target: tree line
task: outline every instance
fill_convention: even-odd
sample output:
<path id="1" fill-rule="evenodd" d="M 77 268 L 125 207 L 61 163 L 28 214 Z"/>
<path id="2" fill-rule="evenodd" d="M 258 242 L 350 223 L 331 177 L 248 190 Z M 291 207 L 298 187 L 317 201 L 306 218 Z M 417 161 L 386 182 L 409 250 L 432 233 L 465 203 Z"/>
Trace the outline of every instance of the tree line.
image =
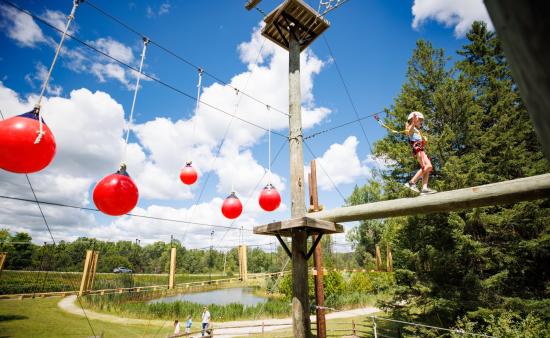
<path id="1" fill-rule="evenodd" d="M 424 322 L 446 327 L 458 326 L 472 330 L 479 330 L 501 336 L 543 337 L 550 333 L 550 199 L 444 213 L 364 221 L 347 236 L 355 243 L 355 258 L 359 265 L 373 266 L 374 244 L 388 245 L 392 247 L 397 286 L 394 290 L 392 299 L 382 304 L 395 317 L 412 321 Z M 483 23 L 475 22 L 467 34 L 467 43 L 452 56 L 424 40 L 418 41 L 409 61 L 405 81 L 393 104 L 385 110 L 384 123 L 401 131 L 411 110 L 424 113 L 428 143 L 427 152 L 434 166 L 431 184 L 440 192 L 550 172 L 550 166 L 544 157 L 517 86 L 514 82 L 497 36 Z M 412 196 L 403 186 L 418 169 L 418 163 L 412 155 L 405 134 L 389 133 L 375 144 L 375 155 L 386 160 L 387 166 L 365 185 L 356 187 L 348 200 L 348 205 Z"/>
<path id="2" fill-rule="evenodd" d="M 184 247 L 180 241 L 175 239 L 170 243 L 159 241 L 149 244 L 141 245 L 133 241 L 104 241 L 92 238 L 83 237 L 71 242 L 67 241 L 60 241 L 55 245 L 50 244 L 38 245 L 32 243 L 32 238 L 28 233 L 22 232 L 11 234 L 6 228 L 0 231 L 0 252 L 7 252 L 7 258 L 3 269 L 12 270 L 71 271 L 82 271 L 85 257 L 87 250 L 95 250 L 99 252 L 97 272 L 112 272 L 114 268 L 122 266 L 132 269 L 136 273 L 169 273 L 170 251 L 172 247 L 176 248 L 176 267 L 177 273 L 202 274 L 211 272 L 218 273 L 238 274 L 239 268 L 237 247 L 226 250 L 221 250 L 215 247 L 211 248 L 192 249 Z M 285 265 L 288 258 L 282 247 L 269 246 L 251 246 L 247 248 L 248 268 L 249 273 L 272 272 L 281 271 Z M 352 258 L 352 254 L 333 251 L 330 240 L 325 240 L 322 245 L 325 259 L 325 265 L 330 268 L 351 269 L 359 267 Z M 285 268 L 291 269 L 288 263 Z"/>

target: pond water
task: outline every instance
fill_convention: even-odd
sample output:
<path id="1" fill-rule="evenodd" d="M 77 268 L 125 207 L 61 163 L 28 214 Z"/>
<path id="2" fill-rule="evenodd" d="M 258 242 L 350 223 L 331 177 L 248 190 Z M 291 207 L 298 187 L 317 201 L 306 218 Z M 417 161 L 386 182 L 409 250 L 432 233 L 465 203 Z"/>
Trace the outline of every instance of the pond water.
<path id="1" fill-rule="evenodd" d="M 206 305 L 214 304 L 219 305 L 226 305 L 232 303 L 239 303 L 248 306 L 252 306 L 266 302 L 267 302 L 267 298 L 258 296 L 253 293 L 253 288 L 229 288 L 225 289 L 214 290 L 203 292 L 182 294 L 153 300 L 148 303 L 170 303 L 178 301 L 186 301 Z"/>

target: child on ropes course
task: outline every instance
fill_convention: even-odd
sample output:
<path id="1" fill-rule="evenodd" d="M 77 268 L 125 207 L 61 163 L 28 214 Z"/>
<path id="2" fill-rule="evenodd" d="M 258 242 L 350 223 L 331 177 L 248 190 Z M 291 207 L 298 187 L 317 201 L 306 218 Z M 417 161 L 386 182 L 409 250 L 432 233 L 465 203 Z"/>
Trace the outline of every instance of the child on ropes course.
<path id="1" fill-rule="evenodd" d="M 422 135 L 421 131 L 424 118 L 423 114 L 417 111 L 409 113 L 407 122 L 405 125 L 405 131 L 397 131 L 385 125 L 376 114 L 374 117 L 380 125 L 394 133 L 401 133 L 406 135 L 412 148 L 413 155 L 419 163 L 421 168 L 418 171 L 409 182 L 405 183 L 405 187 L 415 192 L 423 195 L 426 194 L 436 193 L 437 191 L 429 188 L 428 185 L 430 173 L 432 171 L 433 167 L 430 160 L 425 151 L 426 137 Z M 416 184 L 422 178 L 422 188 L 420 191 Z"/>
<path id="2" fill-rule="evenodd" d="M 433 168 L 430 160 L 425 151 L 426 138 L 421 134 L 422 125 L 424 118 L 423 114 L 417 111 L 409 113 L 407 122 L 405 125 L 405 132 L 408 137 L 412 150 L 413 155 L 419 163 L 421 168 L 418 171 L 409 182 L 405 183 L 405 186 L 415 192 L 423 194 L 428 194 L 435 193 L 436 191 L 428 187 L 430 173 Z M 422 177 L 422 189 L 419 191 L 416 184 Z"/>

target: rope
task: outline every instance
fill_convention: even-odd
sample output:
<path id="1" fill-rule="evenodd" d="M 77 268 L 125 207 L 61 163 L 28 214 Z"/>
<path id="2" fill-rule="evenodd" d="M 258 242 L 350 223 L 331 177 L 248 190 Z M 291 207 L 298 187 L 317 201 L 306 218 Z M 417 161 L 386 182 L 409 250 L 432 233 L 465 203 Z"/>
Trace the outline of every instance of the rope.
<path id="1" fill-rule="evenodd" d="M 195 139 L 196 131 L 196 126 L 197 120 L 196 116 L 198 113 L 200 105 L 201 88 L 202 84 L 203 69 L 199 67 L 198 72 L 197 95 L 195 111 L 195 117 L 193 122 L 193 126 L 192 139 L 193 141 Z M 188 164 L 192 163 L 189 159 Z"/>
<path id="2" fill-rule="evenodd" d="M 70 25 L 74 18 L 75 13 L 78 6 L 81 0 L 73 0 L 73 6 L 70 15 L 68 16 L 64 31 L 63 32 L 60 41 L 57 46 L 54 56 L 46 78 L 44 82 L 37 102 L 35 106 L 35 111 L 38 115 L 39 125 L 39 129 L 37 132 L 37 136 L 33 144 L 39 144 L 45 133 L 43 130 L 43 120 L 41 110 L 41 103 L 43 98 L 52 74 L 55 65 Z"/>
<path id="3" fill-rule="evenodd" d="M 268 164 L 268 181 L 270 185 L 272 182 L 271 162 L 271 115 L 270 106 L 266 106 L 267 111 L 268 115 Z"/>
<path id="4" fill-rule="evenodd" d="M 406 131 L 404 130 L 400 130 L 402 131 L 395 130 L 383 123 L 380 118 L 376 113 L 374 116 L 373 116 L 378 123 L 379 125 L 393 133 L 398 134 L 406 134 Z"/>
<path id="5" fill-rule="evenodd" d="M 142 71 L 143 66 L 146 53 L 147 46 L 149 42 L 148 38 L 143 38 L 143 48 L 141 56 L 141 59 L 137 76 L 136 82 L 130 114 L 127 126 L 127 130 L 125 140 L 125 146 L 123 158 L 123 163 L 126 163 L 127 159 L 127 151 L 131 126 L 133 122 L 133 116 L 135 108 L 136 101 L 139 88 L 139 84 L 141 79 Z"/>

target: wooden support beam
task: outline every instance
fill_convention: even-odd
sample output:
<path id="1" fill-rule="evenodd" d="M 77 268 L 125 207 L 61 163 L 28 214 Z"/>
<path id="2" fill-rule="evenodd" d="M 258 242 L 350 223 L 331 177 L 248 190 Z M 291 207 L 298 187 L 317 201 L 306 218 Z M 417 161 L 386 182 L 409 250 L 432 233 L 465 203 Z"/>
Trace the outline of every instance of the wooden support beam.
<path id="1" fill-rule="evenodd" d="M 81 282 L 79 293 L 80 298 L 82 296 L 86 293 L 89 280 L 90 267 L 93 256 L 93 251 L 91 250 L 87 250 L 85 259 L 84 264 L 83 272 Z"/>
<path id="2" fill-rule="evenodd" d="M 247 258 L 247 246 L 245 245 L 239 245 L 238 249 L 239 269 L 239 276 L 241 281 L 246 282 L 248 279 Z"/>
<path id="3" fill-rule="evenodd" d="M 306 214 L 306 217 L 335 222 L 344 222 L 412 215 L 455 211 L 465 209 L 511 203 L 550 197 L 550 174 L 539 175 L 468 188 L 443 192 L 411 198 L 404 198 L 377 202 L 339 208 Z"/>
<path id="4" fill-rule="evenodd" d="M 171 249 L 170 263 L 169 282 L 168 288 L 173 290 L 175 283 L 176 261 L 176 259 L 177 249 L 173 246 Z"/>
<path id="5" fill-rule="evenodd" d="M 376 245 L 375 248 L 375 255 L 376 271 L 381 271 L 381 256 L 380 249 L 379 245 Z"/>
<path id="6" fill-rule="evenodd" d="M 387 244 L 386 263 L 386 271 L 389 272 L 393 272 L 393 261 L 392 257 L 391 248 L 389 244 Z"/>
<path id="7" fill-rule="evenodd" d="M 550 46 L 548 39 L 550 32 L 550 21 L 548 17 L 547 2 L 538 0 L 484 0 L 485 4 L 502 45 L 506 60 L 510 65 L 512 75 L 519 88 L 519 92 L 525 104 L 546 157 L 550 162 L 550 94 Z"/>
<path id="8" fill-rule="evenodd" d="M 6 256 L 7 258 L 7 253 L 5 252 L 0 252 L 0 273 L 2 272 L 4 264 L 5 264 Z"/>

